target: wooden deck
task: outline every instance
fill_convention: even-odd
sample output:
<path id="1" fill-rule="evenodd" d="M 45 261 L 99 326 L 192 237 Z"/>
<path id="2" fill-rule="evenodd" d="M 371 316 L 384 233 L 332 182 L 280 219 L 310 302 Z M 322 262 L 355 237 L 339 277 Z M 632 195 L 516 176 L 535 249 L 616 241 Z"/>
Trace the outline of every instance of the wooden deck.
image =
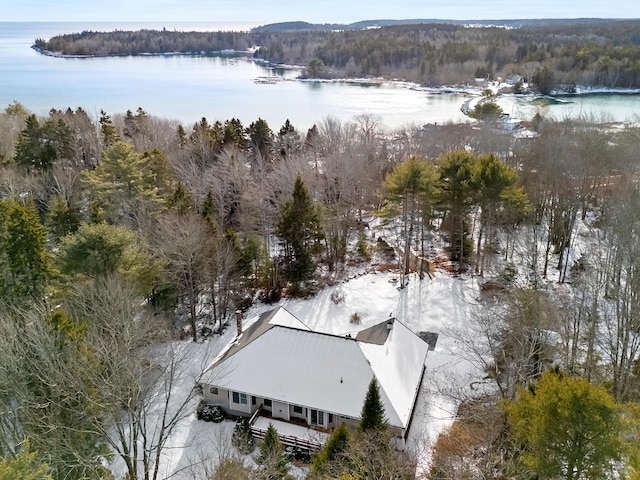
<path id="1" fill-rule="evenodd" d="M 283 419 L 275 419 L 269 415 L 264 409 L 260 408 L 253 414 L 249 422 L 253 437 L 257 439 L 263 439 L 270 424 L 275 428 L 282 443 L 286 446 L 311 452 L 319 450 L 324 444 L 329 435 L 324 431 L 317 430 L 309 427 L 301 421 L 287 421 Z"/>

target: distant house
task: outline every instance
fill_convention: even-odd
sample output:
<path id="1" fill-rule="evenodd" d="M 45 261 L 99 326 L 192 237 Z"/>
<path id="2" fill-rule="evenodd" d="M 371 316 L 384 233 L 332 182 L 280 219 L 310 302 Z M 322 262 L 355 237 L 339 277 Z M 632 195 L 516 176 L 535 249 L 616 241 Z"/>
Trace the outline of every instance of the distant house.
<path id="1" fill-rule="evenodd" d="M 417 396 L 422 380 L 428 345 L 398 320 L 391 318 L 355 334 L 343 336 L 314 332 L 284 308 L 280 307 L 263 314 L 243 332 L 239 322 L 238 335 L 211 364 L 201 377 L 205 402 L 221 406 L 228 413 L 251 417 L 252 432 L 260 438 L 270 423 L 274 425 L 285 444 L 310 449 L 320 448 L 332 428 L 344 423 L 356 427 L 370 381 L 375 378 L 379 387 L 389 426 L 402 447 L 409 430 Z"/>
<path id="2" fill-rule="evenodd" d="M 524 78 L 520 75 L 516 74 L 511 74 L 504 82 L 511 86 L 515 86 L 519 82 L 523 82 Z"/>

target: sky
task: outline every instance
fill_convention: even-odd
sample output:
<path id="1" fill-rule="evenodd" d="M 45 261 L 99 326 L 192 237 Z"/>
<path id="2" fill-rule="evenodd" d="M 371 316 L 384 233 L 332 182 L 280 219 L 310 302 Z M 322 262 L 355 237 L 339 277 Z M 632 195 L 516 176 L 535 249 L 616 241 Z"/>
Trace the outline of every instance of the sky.
<path id="1" fill-rule="evenodd" d="M 425 18 L 467 20 L 496 19 L 567 18 L 640 18 L 640 2 L 628 0 L 520 0 L 341 0 L 310 1 L 299 0 L 63 0 L 1 0 L 0 21 L 64 21 L 201 22 L 244 22 L 262 24 L 286 21 L 307 21 L 313 23 L 348 23 L 362 20 L 381 19 L 410 19 Z"/>

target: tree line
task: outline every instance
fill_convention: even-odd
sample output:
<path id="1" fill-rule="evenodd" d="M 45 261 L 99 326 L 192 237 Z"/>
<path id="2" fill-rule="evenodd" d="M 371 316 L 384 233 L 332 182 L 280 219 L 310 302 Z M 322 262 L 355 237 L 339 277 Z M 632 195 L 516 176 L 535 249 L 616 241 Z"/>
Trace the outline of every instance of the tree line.
<path id="1" fill-rule="evenodd" d="M 67 55 L 120 55 L 180 53 L 199 54 L 227 50 L 246 51 L 251 47 L 257 47 L 253 56 L 270 62 L 306 66 L 306 76 L 337 78 L 367 76 L 398 78 L 433 86 L 449 85 L 473 82 L 475 78 L 494 79 L 518 75 L 544 93 L 559 89 L 571 92 L 578 85 L 637 89 L 640 84 L 640 41 L 637 34 L 638 22 L 631 20 L 603 20 L 598 22 L 523 26 L 519 28 L 441 24 L 394 25 L 373 29 L 318 30 L 284 31 L 258 29 L 248 32 L 180 32 L 164 30 L 97 32 L 88 31 L 56 36 L 48 40 L 36 39 L 35 48 Z"/>
<path id="2" fill-rule="evenodd" d="M 189 127 L 154 117 L 141 108 L 94 119 L 81 109 L 53 110 L 40 118 L 14 102 L 0 114 L 0 297 L 2 301 L 0 347 L 0 448 L 4 457 L 31 462 L 33 452 L 54 478 L 109 478 L 103 460 L 117 454 L 132 478 L 159 478 L 159 462 L 166 439 L 182 417 L 171 413 L 169 397 L 158 418 L 157 391 L 171 396 L 183 359 L 178 347 L 160 355 L 151 347 L 179 336 L 194 340 L 225 325 L 231 312 L 256 300 L 273 301 L 284 295 L 308 295 L 346 275 L 352 265 L 397 269 L 402 274 L 428 274 L 432 264 L 457 276 L 472 273 L 483 279 L 484 299 L 466 330 L 453 333 L 475 363 L 481 365 L 495 393 L 465 397 L 453 428 L 436 445 L 431 478 L 454 478 L 461 467 L 491 475 L 515 471 L 547 478 L 581 478 L 622 465 L 634 473 L 633 444 L 625 419 L 633 417 L 640 394 L 636 288 L 638 253 L 637 125 L 610 127 L 585 120 L 550 121 L 539 116 L 529 127 L 537 134 L 522 138 L 500 128 L 492 117 L 471 125 L 445 124 L 383 132 L 374 116 L 363 115 L 344 123 L 328 117 L 304 132 L 287 122 L 278 129 L 259 118 L 247 126 L 237 119 L 198 121 Z M 574 461 L 585 453 L 547 452 L 548 439 L 526 429 L 545 421 L 548 411 L 535 404 L 542 391 L 566 392 L 553 400 L 560 406 L 583 399 L 585 415 L 612 414 L 602 421 L 568 419 L 569 424 L 613 425 L 625 438 L 607 434 L 599 448 L 614 445 L 619 457 L 606 452 L 580 467 Z M 376 217 L 382 222 L 378 229 L 367 225 Z M 548 373 L 559 363 L 564 372 Z M 159 420 L 163 429 L 149 431 Z"/>

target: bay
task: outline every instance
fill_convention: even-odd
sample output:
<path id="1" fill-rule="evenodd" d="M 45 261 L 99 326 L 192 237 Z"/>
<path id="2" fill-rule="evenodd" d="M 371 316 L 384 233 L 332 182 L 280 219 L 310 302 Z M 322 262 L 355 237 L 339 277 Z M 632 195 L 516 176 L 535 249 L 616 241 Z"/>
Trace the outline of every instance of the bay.
<path id="1" fill-rule="evenodd" d="M 246 125 L 259 118 L 265 119 L 273 129 L 278 129 L 288 118 L 297 129 L 306 129 L 330 116 L 342 120 L 352 120 L 356 115 L 369 114 L 377 117 L 383 126 L 390 128 L 429 123 L 462 122 L 469 121 L 459 110 L 470 93 L 436 93 L 399 82 L 310 82 L 297 80 L 299 69 L 276 68 L 244 59 L 215 56 L 181 55 L 104 57 L 92 58 L 61 58 L 42 55 L 30 48 L 36 38 L 48 38 L 55 34 L 77 32 L 84 30 L 104 31 L 146 28 L 207 31 L 216 30 L 248 30 L 257 24 L 191 23 L 118 23 L 0 22 L 0 108 L 16 100 L 34 113 L 45 114 L 52 108 L 61 109 L 81 107 L 97 119 L 101 109 L 111 114 L 142 108 L 150 114 L 190 125 L 205 117 L 210 121 L 238 118 Z M 533 97 L 500 97 L 501 106 L 514 117 L 528 119 L 537 113 L 557 118 L 584 115 L 615 121 L 633 120 L 640 107 L 640 95 L 592 95 L 566 98 L 560 102 L 538 105 Z"/>

